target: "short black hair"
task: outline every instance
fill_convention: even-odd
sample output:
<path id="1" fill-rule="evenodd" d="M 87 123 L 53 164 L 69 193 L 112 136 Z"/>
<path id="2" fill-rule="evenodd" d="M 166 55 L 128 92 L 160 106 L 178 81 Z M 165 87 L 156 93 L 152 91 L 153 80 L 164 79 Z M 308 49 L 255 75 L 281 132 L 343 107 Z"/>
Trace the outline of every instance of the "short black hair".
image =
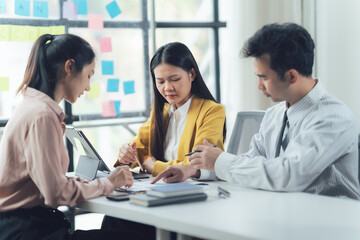
<path id="1" fill-rule="evenodd" d="M 252 57 L 259 58 L 265 54 L 270 54 L 270 68 L 276 72 L 282 78 L 288 69 L 294 69 L 304 76 L 311 76 L 314 59 L 314 51 L 315 45 L 313 40 L 307 30 L 301 26 L 294 23 L 289 23 L 279 24 L 276 23 L 270 24 L 264 26 L 253 35 L 244 45 L 242 51 L 242 55 L 245 57 Z"/>

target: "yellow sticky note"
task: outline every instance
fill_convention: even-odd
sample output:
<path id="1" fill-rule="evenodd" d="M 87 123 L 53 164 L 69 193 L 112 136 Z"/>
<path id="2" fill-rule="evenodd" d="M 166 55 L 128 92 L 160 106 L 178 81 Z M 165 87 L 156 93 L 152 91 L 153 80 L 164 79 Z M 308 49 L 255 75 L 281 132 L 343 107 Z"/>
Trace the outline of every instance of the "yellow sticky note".
<path id="1" fill-rule="evenodd" d="M 9 91 L 9 78 L 7 77 L 0 77 L 0 91 Z"/>
<path id="2" fill-rule="evenodd" d="M 100 96 L 100 92 L 101 88 L 100 84 L 96 83 L 92 84 L 90 84 L 90 91 L 87 92 L 87 98 L 99 98 Z"/>
<path id="3" fill-rule="evenodd" d="M 50 27 L 37 27 L 37 37 L 40 37 L 42 35 L 51 33 L 51 31 Z"/>
<path id="4" fill-rule="evenodd" d="M 12 41 L 19 42 L 27 41 L 26 40 L 25 33 L 26 29 L 25 31 L 25 26 L 17 26 L 13 25 L 12 28 Z"/>
<path id="5" fill-rule="evenodd" d="M 12 26 L 8 25 L 0 25 L 0 41 L 11 41 L 11 37 L 10 33 L 11 29 Z"/>
<path id="6" fill-rule="evenodd" d="M 37 27 L 27 26 L 25 28 L 25 37 L 24 35 L 25 41 L 30 42 L 35 42 L 38 37 L 38 34 Z"/>
<path id="7" fill-rule="evenodd" d="M 54 27 L 50 27 L 51 31 L 51 34 L 55 35 L 64 34 L 65 32 L 65 26 L 52 26 Z"/>
<path id="8" fill-rule="evenodd" d="M 75 142 L 76 147 L 75 145 L 75 147 L 77 150 L 79 154 L 79 155 L 83 155 L 86 156 L 86 153 L 84 148 L 80 141 L 76 138 L 74 138 Z"/>

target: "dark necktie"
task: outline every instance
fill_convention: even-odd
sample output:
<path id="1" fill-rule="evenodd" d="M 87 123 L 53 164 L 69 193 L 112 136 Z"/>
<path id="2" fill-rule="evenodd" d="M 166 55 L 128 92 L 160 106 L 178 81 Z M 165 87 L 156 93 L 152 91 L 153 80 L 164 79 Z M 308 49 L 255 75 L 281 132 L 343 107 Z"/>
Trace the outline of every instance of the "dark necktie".
<path id="1" fill-rule="evenodd" d="M 279 137 L 277 141 L 275 157 L 278 157 L 279 156 L 282 143 L 283 136 L 286 125 L 287 119 L 288 119 L 287 116 L 287 109 L 284 114 L 283 122 L 282 125 Z"/>

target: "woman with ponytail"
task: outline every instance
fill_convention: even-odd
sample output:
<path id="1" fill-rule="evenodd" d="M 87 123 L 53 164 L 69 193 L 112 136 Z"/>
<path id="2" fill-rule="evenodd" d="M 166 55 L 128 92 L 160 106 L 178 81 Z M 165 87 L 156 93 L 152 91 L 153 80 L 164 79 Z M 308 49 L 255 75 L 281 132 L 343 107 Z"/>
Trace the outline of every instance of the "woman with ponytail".
<path id="1" fill-rule="evenodd" d="M 137 234 L 126 232 L 94 230 L 88 231 L 76 231 L 70 234 L 70 225 L 64 214 L 56 209 L 60 205 L 73 206 L 84 200 L 112 193 L 115 188 L 126 185 L 131 187 L 133 180 L 128 167 L 118 167 L 108 177 L 86 182 L 79 179 L 66 177 L 66 173 L 69 163 L 68 153 L 63 140 L 65 128 L 63 121 L 66 116 L 58 104 L 64 99 L 73 104 L 84 92 L 90 90 L 90 78 L 94 75 L 95 63 L 95 54 L 90 45 L 80 37 L 71 34 L 57 35 L 44 34 L 38 39 L 33 46 L 25 73 L 24 79 L 17 92 L 23 95 L 23 99 L 6 125 L 0 146 L 0 240 L 29 239 L 29 240 L 48 239 L 118 239 L 137 238 Z"/>

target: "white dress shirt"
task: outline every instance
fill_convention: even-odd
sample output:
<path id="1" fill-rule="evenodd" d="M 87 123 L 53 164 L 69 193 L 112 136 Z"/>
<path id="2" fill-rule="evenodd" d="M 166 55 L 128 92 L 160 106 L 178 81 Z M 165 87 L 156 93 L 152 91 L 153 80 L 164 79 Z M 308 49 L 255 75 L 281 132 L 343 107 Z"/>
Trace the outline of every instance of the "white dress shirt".
<path id="1" fill-rule="evenodd" d="M 193 95 L 186 103 L 177 109 L 176 110 L 174 105 L 170 105 L 168 113 L 169 113 L 169 120 L 164 146 L 164 156 L 166 161 L 170 161 L 177 158 L 178 149 L 180 140 L 186 123 L 187 118 L 187 114 L 193 98 Z M 216 180 L 216 176 L 215 173 L 204 169 L 200 169 L 200 177 L 196 180 Z"/>
<path id="2" fill-rule="evenodd" d="M 169 113 L 169 121 L 165 139 L 164 148 L 164 156 L 166 161 L 170 161 L 177 158 L 178 149 L 180 140 L 186 123 L 187 118 L 187 114 L 193 98 L 193 95 L 192 97 L 188 99 L 186 103 L 176 109 L 174 105 L 170 105 L 168 113 Z"/>
<path id="3" fill-rule="evenodd" d="M 215 164 L 215 173 L 221 179 L 247 187 L 278 191 L 300 191 L 324 195 L 359 199 L 358 162 L 357 138 L 358 131 L 356 122 L 352 113 L 344 104 L 326 92 L 318 82 L 310 92 L 287 110 L 288 122 L 284 135 L 283 145 L 279 157 L 275 158 L 276 140 L 279 135 L 284 112 L 287 108 L 286 102 L 282 102 L 268 109 L 261 124 L 259 133 L 254 136 L 250 144 L 250 149 L 247 153 L 236 156 L 225 152 L 220 154 Z"/>

